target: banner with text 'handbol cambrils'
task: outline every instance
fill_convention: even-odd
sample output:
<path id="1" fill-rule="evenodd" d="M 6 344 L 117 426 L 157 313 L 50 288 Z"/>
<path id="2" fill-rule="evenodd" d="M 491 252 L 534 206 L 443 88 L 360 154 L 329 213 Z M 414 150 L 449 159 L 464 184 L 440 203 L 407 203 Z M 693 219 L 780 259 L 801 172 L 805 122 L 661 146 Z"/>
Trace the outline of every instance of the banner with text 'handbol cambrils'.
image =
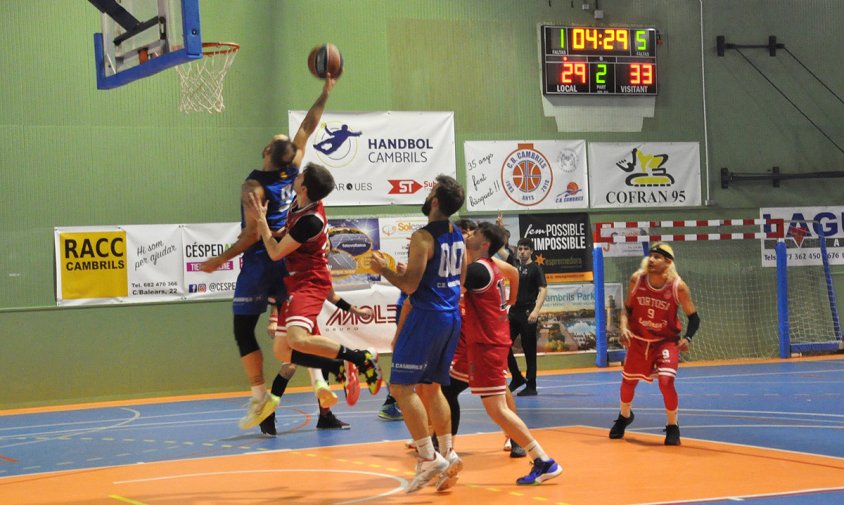
<path id="1" fill-rule="evenodd" d="M 500 210 L 582 209 L 588 207 L 586 142 L 582 140 L 563 141 L 473 141 L 464 143 L 464 157 L 466 161 L 466 206 L 469 211 L 496 212 Z"/>
<path id="2" fill-rule="evenodd" d="M 701 187 L 699 142 L 670 142 L 666 143 L 589 143 L 589 164 L 590 202 L 592 208 L 614 208 L 618 209 L 650 207 L 685 207 L 701 205 Z"/>
<path id="3" fill-rule="evenodd" d="M 316 130 L 307 142 L 302 167 L 311 162 L 328 167 L 335 180 L 335 189 L 325 200 L 325 206 L 411 204 L 421 204 L 434 184 L 437 175 L 442 174 L 456 177 L 453 112 L 407 112 L 386 111 L 362 113 L 342 112 L 325 112 Z M 306 111 L 289 111 L 289 124 L 290 138 L 294 137 L 306 115 Z"/>

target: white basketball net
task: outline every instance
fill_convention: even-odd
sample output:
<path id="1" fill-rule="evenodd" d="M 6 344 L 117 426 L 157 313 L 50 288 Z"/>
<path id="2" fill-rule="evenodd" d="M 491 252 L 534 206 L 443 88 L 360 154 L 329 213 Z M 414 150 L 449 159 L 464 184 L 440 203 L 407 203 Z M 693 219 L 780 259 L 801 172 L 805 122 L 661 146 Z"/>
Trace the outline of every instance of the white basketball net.
<path id="1" fill-rule="evenodd" d="M 184 113 L 198 112 L 219 113 L 225 109 L 223 98 L 223 85 L 225 77 L 236 56 L 239 46 L 235 44 L 225 43 L 207 43 L 202 46 L 206 49 L 202 58 L 180 65 L 176 66 L 180 79 L 181 88 L 180 111 Z"/>

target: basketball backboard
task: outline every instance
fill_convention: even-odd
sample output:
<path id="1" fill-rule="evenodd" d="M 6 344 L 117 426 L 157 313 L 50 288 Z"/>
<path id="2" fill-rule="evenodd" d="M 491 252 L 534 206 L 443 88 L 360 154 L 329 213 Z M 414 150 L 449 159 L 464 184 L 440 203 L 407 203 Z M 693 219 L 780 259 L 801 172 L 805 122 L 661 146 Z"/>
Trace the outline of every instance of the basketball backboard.
<path id="1" fill-rule="evenodd" d="M 202 57 L 202 48 L 198 0 L 89 0 L 102 14 L 102 33 L 94 33 L 94 43 L 97 84 L 97 89 L 111 89 L 155 74 L 168 68 Z"/>

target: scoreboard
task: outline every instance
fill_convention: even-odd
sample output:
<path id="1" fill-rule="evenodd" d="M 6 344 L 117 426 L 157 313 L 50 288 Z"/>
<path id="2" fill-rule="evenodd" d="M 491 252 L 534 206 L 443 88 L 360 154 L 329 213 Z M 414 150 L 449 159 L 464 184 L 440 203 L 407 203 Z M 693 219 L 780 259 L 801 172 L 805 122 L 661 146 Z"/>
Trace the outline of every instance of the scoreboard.
<path id="1" fill-rule="evenodd" d="M 656 50 L 657 30 L 653 28 L 587 27 L 555 26 L 543 25 L 541 29 L 542 49 L 543 95 L 603 95 L 647 96 L 657 94 L 657 75 Z"/>

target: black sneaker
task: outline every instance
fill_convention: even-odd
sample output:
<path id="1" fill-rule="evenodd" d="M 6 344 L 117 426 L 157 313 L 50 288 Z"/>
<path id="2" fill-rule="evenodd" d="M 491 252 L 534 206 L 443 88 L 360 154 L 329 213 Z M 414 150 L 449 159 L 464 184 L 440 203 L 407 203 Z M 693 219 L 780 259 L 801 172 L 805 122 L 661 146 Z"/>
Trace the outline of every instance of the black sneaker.
<path id="1" fill-rule="evenodd" d="M 676 446 L 681 445 L 680 437 L 680 433 L 679 426 L 675 424 L 670 425 L 666 425 L 664 430 L 666 434 L 664 444 L 668 446 Z"/>
<path id="2" fill-rule="evenodd" d="M 615 421 L 609 433 L 609 439 L 618 439 L 623 438 L 625 431 L 626 427 L 630 425 L 634 421 L 635 417 L 633 412 L 631 411 L 629 419 L 619 414 L 618 418 Z"/>
<path id="3" fill-rule="evenodd" d="M 275 412 L 274 412 L 258 424 L 262 433 L 267 435 L 276 436 L 277 434 L 275 422 L 276 419 Z"/>
<path id="4" fill-rule="evenodd" d="M 535 387 L 527 386 L 527 387 L 518 393 L 517 392 L 517 396 L 522 397 L 531 396 L 535 396 L 539 395 Z"/>
<path id="5" fill-rule="evenodd" d="M 319 416 L 316 428 L 322 430 L 327 429 L 350 429 L 350 425 L 338 419 L 331 411 L 330 411 L 325 414 Z"/>
<path id="6" fill-rule="evenodd" d="M 511 439 L 511 443 L 510 458 L 522 458 L 527 456 L 525 449 L 521 447 L 518 443 Z"/>
<path id="7" fill-rule="evenodd" d="M 513 392 L 528 382 L 526 380 L 521 374 L 514 376 L 513 377 L 508 387 L 511 393 Z"/>

